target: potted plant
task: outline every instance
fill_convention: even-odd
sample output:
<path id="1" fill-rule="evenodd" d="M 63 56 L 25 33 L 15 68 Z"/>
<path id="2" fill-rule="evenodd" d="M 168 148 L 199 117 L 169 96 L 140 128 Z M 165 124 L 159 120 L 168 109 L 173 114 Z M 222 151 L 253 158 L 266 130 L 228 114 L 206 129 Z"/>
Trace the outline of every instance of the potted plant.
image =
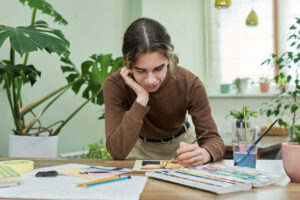
<path id="1" fill-rule="evenodd" d="M 98 143 L 92 144 L 88 144 L 88 148 L 89 148 L 88 152 L 85 154 L 80 155 L 80 158 L 97 158 L 108 159 L 112 159 L 112 157 L 106 148 L 106 147 L 102 138 Z M 84 147 L 83 149 L 83 153 L 85 151 Z"/>
<path id="2" fill-rule="evenodd" d="M 246 77 L 247 78 L 236 78 L 233 82 L 233 84 L 235 87 L 237 94 L 246 94 L 248 91 L 248 89 L 250 78 Z"/>
<path id="3" fill-rule="evenodd" d="M 4 25 L 0 25 L 0 49 L 5 40 L 9 38 L 10 44 L 10 55 L 9 59 L 4 59 L 0 61 L 0 84 L 2 84 L 7 96 L 15 127 L 12 134 L 9 135 L 9 156 L 16 157 L 56 157 L 57 147 L 57 137 L 62 128 L 90 101 L 100 104 L 103 100 L 102 87 L 105 77 L 112 73 L 118 68 L 122 66 L 122 58 L 112 59 L 111 54 L 98 56 L 96 61 L 89 61 L 87 65 L 82 66 L 82 73 L 78 72 L 74 65 L 70 65 L 72 70 L 68 67 L 62 67 L 63 72 L 75 70 L 78 73 L 67 77 L 68 84 L 52 91 L 44 96 L 31 102 L 25 106 L 22 97 L 22 87 L 29 83 L 33 86 L 42 73 L 32 64 L 27 64 L 28 60 L 28 56 L 30 52 L 40 50 L 45 50 L 49 53 L 55 53 L 59 56 L 63 55 L 62 61 L 69 61 L 69 42 L 60 30 L 49 28 L 45 21 L 35 21 L 37 10 L 53 17 L 55 22 L 67 25 L 67 21 L 58 13 L 54 9 L 50 4 L 43 0 L 20 0 L 21 3 L 26 4 L 33 10 L 32 15 L 31 24 L 27 26 L 12 27 Z M 41 125 L 40 118 L 56 100 L 70 88 L 78 92 L 82 85 L 87 85 L 87 87 L 83 92 L 83 96 L 87 100 L 64 120 L 60 120 L 52 125 L 47 126 Z M 19 54 L 22 59 L 22 63 L 16 63 L 16 54 Z M 40 105 L 47 102 L 47 104 L 36 114 L 36 110 Z M 53 126 L 58 126 L 55 130 Z"/>
<path id="4" fill-rule="evenodd" d="M 264 107 L 260 110 L 268 116 L 273 116 L 279 118 L 278 122 L 280 126 L 289 127 L 289 142 L 283 143 L 282 146 L 282 157 L 285 170 L 292 181 L 300 182 L 300 176 L 299 172 L 300 164 L 299 160 L 300 150 L 300 133 L 299 116 L 300 100 L 299 102 L 300 94 L 300 90 L 299 77 L 300 73 L 299 69 L 300 63 L 300 55 L 299 51 L 300 47 L 300 19 L 296 17 L 296 21 L 290 28 L 291 33 L 288 38 L 290 50 L 278 55 L 273 54 L 270 58 L 264 61 L 261 65 L 273 63 L 279 71 L 278 75 L 274 76 L 274 81 L 280 84 L 282 79 L 285 84 L 289 85 L 289 90 L 282 86 L 280 92 L 273 97 L 269 102 L 264 103 Z"/>
<path id="5" fill-rule="evenodd" d="M 263 93 L 268 93 L 270 89 L 270 79 L 267 77 L 263 76 L 259 78 L 260 92 Z"/>
<path id="6" fill-rule="evenodd" d="M 25 26 L 13 27 L 5 25 L 0 25 L 0 48 L 5 40 L 10 40 L 9 59 L 2 59 L 0 62 L 0 82 L 5 90 L 7 96 L 15 127 L 9 137 L 9 156 L 21 156 L 29 152 L 29 148 L 23 148 L 22 144 L 29 142 L 30 146 L 39 146 L 43 150 L 35 151 L 36 155 L 42 154 L 48 157 L 53 157 L 56 155 L 57 135 L 52 133 L 51 125 L 47 127 L 40 126 L 39 117 L 44 113 L 54 101 L 72 85 L 70 84 L 60 88 L 32 102 L 25 106 L 22 97 L 22 89 L 24 85 L 30 83 L 32 87 L 36 82 L 41 73 L 33 64 L 27 64 L 30 52 L 41 50 L 45 50 L 49 53 L 55 53 L 59 56 L 64 55 L 69 56 L 69 42 L 60 30 L 50 28 L 45 21 L 36 21 L 36 16 L 37 10 L 53 17 L 55 22 L 66 25 L 67 21 L 57 12 L 54 9 L 50 4 L 43 0 L 32 1 L 30 0 L 20 0 L 21 4 L 28 5 L 32 10 L 32 16 L 30 26 Z M 52 98 L 52 99 L 38 114 L 33 111 L 37 106 Z M 33 135 L 37 136 L 45 131 L 53 137 L 36 138 L 30 137 L 23 138 L 20 136 L 26 136 Z M 21 59 L 21 63 L 16 63 L 18 59 L 16 58 L 19 53 Z M 39 126 L 34 126 L 37 122 Z M 47 149 L 48 146 L 52 150 Z M 32 115 L 31 119 L 29 115 Z"/>
<path id="7" fill-rule="evenodd" d="M 252 117 L 254 118 L 257 117 L 257 112 L 249 109 L 247 106 L 243 106 L 242 109 L 234 109 L 230 110 L 230 111 L 229 115 L 233 117 L 235 119 L 235 123 L 234 127 L 237 128 L 244 128 L 245 126 L 245 120 L 246 120 L 248 128 L 249 126 L 250 128 L 250 124 L 248 120 Z"/>

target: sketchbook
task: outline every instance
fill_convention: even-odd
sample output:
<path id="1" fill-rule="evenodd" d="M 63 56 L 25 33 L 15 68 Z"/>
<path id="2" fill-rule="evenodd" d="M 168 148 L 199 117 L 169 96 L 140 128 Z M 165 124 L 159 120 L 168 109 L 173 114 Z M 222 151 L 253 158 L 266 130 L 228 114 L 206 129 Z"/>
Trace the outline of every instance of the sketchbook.
<path id="1" fill-rule="evenodd" d="M 280 174 L 276 174 L 272 173 L 259 171 L 251 168 L 241 167 L 235 167 L 218 164 L 207 164 L 202 166 L 186 168 L 182 168 L 174 170 L 166 170 L 160 171 L 146 172 L 146 176 L 180 184 L 191 187 L 208 191 L 219 194 L 229 193 L 251 189 L 253 187 L 261 187 L 265 186 L 270 185 L 282 179 L 284 176 Z"/>

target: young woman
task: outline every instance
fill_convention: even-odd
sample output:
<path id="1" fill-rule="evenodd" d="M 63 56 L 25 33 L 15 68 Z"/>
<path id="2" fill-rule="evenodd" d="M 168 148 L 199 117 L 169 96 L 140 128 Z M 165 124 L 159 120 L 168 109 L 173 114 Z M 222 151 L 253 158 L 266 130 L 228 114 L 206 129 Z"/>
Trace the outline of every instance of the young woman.
<path id="1" fill-rule="evenodd" d="M 171 159 L 176 153 L 180 154 L 177 159 L 178 163 L 194 166 L 201 165 L 211 161 L 216 161 L 222 158 L 225 150 L 224 144 L 218 133 L 216 125 L 212 117 L 207 95 L 203 84 L 198 77 L 187 70 L 178 66 L 178 58 L 173 52 L 174 49 L 169 35 L 164 27 L 158 22 L 154 20 L 146 18 L 140 18 L 133 22 L 126 31 L 123 40 L 123 46 L 122 50 L 125 58 L 124 67 L 106 79 L 104 85 L 105 114 L 106 132 L 106 146 L 111 155 L 116 159 Z M 208 132 L 197 144 L 190 144 L 198 135 L 202 134 L 206 129 Z M 186 118 L 187 111 L 191 116 L 195 127 L 192 128 Z"/>

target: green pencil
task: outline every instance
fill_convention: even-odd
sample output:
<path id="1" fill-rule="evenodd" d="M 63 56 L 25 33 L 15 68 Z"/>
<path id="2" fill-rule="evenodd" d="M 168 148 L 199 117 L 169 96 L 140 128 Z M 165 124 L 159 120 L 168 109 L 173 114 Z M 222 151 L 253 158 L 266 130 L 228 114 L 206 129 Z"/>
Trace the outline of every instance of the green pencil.
<path id="1" fill-rule="evenodd" d="M 246 139 L 247 143 L 249 143 L 249 139 L 248 134 L 247 125 L 246 112 L 246 108 L 247 107 L 243 106 L 244 114 L 244 118 L 245 132 Z"/>

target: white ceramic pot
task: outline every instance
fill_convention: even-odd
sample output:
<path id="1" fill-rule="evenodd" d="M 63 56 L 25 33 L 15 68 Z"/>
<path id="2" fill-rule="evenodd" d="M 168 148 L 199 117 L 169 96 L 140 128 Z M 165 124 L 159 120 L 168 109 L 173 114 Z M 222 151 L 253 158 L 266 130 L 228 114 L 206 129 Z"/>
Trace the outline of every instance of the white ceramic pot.
<path id="1" fill-rule="evenodd" d="M 240 86 L 241 90 L 241 93 L 244 94 L 248 94 L 249 93 L 248 89 L 249 91 L 249 80 L 247 79 L 242 79 L 241 82 Z"/>
<path id="2" fill-rule="evenodd" d="M 46 158 L 54 158 L 57 156 L 57 152 L 58 136 L 23 136 L 11 134 L 9 136 L 9 157 L 25 157 Z"/>

